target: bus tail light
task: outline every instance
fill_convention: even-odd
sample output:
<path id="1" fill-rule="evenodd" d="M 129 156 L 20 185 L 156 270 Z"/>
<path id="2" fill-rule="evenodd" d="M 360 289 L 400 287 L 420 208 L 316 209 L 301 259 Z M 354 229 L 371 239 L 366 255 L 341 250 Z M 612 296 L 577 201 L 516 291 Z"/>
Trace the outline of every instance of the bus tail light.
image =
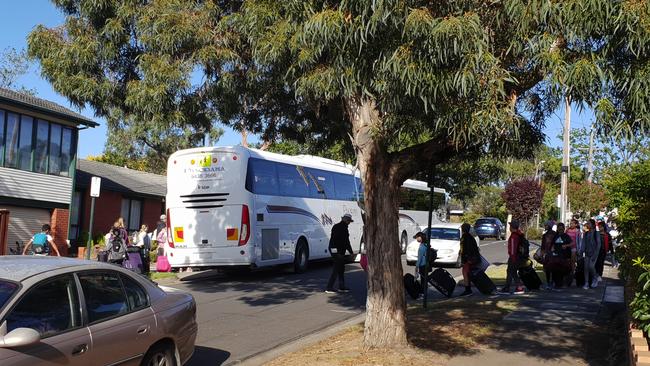
<path id="1" fill-rule="evenodd" d="M 171 222 L 170 209 L 168 208 L 166 212 L 166 222 L 167 238 L 168 244 L 170 248 L 174 248 L 173 235 L 171 228 Z"/>
<path id="2" fill-rule="evenodd" d="M 246 245 L 250 237 L 250 219 L 249 210 L 247 205 L 243 205 L 242 210 L 241 226 L 239 242 L 239 246 Z"/>

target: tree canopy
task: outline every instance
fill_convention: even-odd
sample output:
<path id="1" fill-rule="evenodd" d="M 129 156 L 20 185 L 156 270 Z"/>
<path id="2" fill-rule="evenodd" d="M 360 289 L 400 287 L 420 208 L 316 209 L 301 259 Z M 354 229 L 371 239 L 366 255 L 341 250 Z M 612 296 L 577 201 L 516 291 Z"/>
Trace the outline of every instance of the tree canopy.
<path id="1" fill-rule="evenodd" d="M 67 16 L 64 26 L 56 28 L 37 27 L 29 36 L 29 53 L 40 61 L 43 74 L 59 92 L 78 105 L 90 104 L 99 115 L 106 116 L 112 126 L 137 126 L 156 138 L 171 129 L 188 129 L 189 134 L 203 134 L 212 129 L 216 121 L 262 134 L 267 141 L 277 136 L 321 142 L 327 145 L 349 140 L 365 185 L 365 237 L 369 263 L 368 295 L 365 340 L 366 346 L 402 346 L 406 343 L 405 310 L 400 253 L 392 239 L 397 237 L 398 188 L 406 178 L 441 165 L 484 156 L 530 155 L 543 137 L 541 132 L 546 118 L 564 97 L 595 108 L 600 126 L 614 133 L 646 132 L 649 126 L 650 82 L 647 76 L 650 41 L 650 3 L 636 0 L 498 1 L 344 0 L 253 0 L 237 1 L 161 0 L 143 3 L 132 1 L 53 0 Z"/>

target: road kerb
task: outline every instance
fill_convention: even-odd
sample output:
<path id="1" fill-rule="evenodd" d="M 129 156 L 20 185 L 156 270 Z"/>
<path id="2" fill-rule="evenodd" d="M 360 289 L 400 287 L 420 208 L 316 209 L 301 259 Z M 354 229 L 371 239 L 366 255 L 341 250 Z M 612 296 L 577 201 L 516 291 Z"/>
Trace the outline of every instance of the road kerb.
<path id="1" fill-rule="evenodd" d="M 365 310 L 364 312 L 347 319 L 325 327 L 308 332 L 271 348 L 251 355 L 239 360 L 234 360 L 231 362 L 227 362 L 223 365 L 230 365 L 234 364 L 244 366 L 254 366 L 261 365 L 288 353 L 294 352 L 333 336 L 350 327 L 365 321 Z"/>

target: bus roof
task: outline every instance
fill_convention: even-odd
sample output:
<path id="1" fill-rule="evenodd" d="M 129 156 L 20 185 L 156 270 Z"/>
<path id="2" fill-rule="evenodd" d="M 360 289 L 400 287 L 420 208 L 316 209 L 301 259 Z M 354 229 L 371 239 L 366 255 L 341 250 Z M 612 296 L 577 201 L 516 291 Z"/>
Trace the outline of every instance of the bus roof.
<path id="1" fill-rule="evenodd" d="M 353 174 L 359 178 L 360 172 L 354 166 L 343 162 L 311 155 L 287 155 L 245 147 L 239 145 L 237 146 L 209 147 L 202 147 L 177 151 L 170 156 L 170 160 L 180 155 L 199 153 L 207 153 L 221 151 L 229 151 L 242 153 L 250 157 L 291 164 L 298 165 L 306 167 L 331 171 L 348 174 Z M 409 179 L 403 183 L 402 187 L 415 190 L 430 191 L 427 182 Z M 434 192 L 439 193 L 446 194 L 445 189 L 434 187 Z"/>

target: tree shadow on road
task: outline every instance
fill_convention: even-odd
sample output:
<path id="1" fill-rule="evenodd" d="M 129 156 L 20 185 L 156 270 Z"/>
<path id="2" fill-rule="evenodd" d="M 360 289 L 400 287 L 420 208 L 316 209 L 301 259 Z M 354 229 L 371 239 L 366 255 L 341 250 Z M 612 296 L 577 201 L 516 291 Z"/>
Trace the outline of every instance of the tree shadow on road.
<path id="1" fill-rule="evenodd" d="M 289 302 L 303 300 L 316 294 L 328 297 L 328 301 L 339 306 L 353 310 L 362 310 L 365 305 L 366 297 L 366 274 L 357 263 L 346 265 L 346 286 L 352 289 L 352 292 L 329 295 L 323 294 L 331 271 L 332 262 L 316 262 L 311 264 L 307 273 L 299 274 L 288 273 L 287 268 L 279 267 L 255 271 L 223 273 L 214 271 L 187 276 L 176 287 L 195 292 L 207 294 L 234 291 L 242 293 L 238 299 L 249 306 L 266 306 L 283 304 Z M 196 300 L 200 302 L 200 295 Z"/>

